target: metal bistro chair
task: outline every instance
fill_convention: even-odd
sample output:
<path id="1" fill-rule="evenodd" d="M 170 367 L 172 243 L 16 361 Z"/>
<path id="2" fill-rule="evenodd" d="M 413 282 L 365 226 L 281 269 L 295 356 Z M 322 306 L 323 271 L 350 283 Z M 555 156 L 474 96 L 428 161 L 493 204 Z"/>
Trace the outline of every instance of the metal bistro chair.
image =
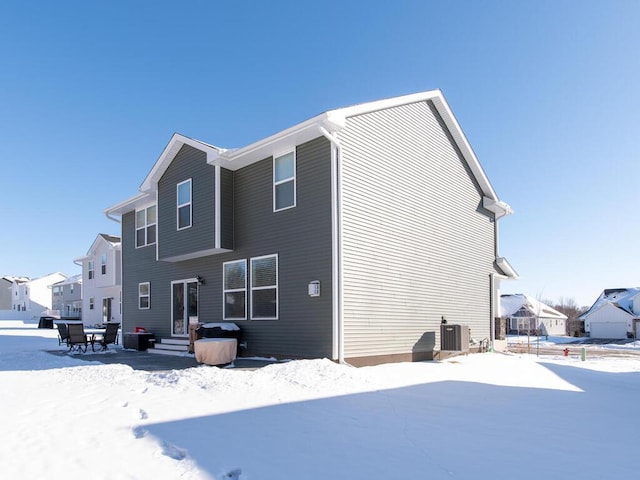
<path id="1" fill-rule="evenodd" d="M 68 334 L 69 334 L 67 343 L 69 347 L 69 351 L 76 351 L 80 353 L 86 352 L 89 342 L 85 333 L 83 324 L 68 324 Z"/>
<path id="2" fill-rule="evenodd" d="M 93 352 L 95 349 L 95 345 L 97 344 L 101 346 L 100 351 L 104 351 L 108 350 L 108 344 L 116 344 L 118 340 L 118 332 L 120 325 L 119 323 L 108 323 L 106 326 L 106 330 L 101 338 L 94 339 L 91 343 Z"/>
<path id="3" fill-rule="evenodd" d="M 68 329 L 68 324 L 66 323 L 57 323 L 58 333 L 58 337 L 59 345 L 60 345 L 64 344 L 68 346 L 68 340 L 69 336 Z"/>

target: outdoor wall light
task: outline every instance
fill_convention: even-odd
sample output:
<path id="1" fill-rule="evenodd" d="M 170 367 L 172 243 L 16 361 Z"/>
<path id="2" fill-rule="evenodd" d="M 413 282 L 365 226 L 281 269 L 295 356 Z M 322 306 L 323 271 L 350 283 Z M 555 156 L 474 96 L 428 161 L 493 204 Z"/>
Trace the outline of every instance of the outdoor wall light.
<path id="1" fill-rule="evenodd" d="M 199 285 L 205 285 L 205 279 L 198 275 L 196 276 L 196 280 L 198 284 Z"/>
<path id="2" fill-rule="evenodd" d="M 320 296 L 320 281 L 316 280 L 315 281 L 311 281 L 308 285 L 308 295 L 311 297 L 316 297 Z"/>

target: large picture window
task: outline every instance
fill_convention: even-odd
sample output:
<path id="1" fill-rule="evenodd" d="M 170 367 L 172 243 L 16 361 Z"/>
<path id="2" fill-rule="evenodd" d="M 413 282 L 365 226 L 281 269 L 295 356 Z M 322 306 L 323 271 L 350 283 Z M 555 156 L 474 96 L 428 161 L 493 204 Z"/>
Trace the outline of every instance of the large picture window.
<path id="1" fill-rule="evenodd" d="M 274 211 L 282 210 L 296 206 L 296 164 L 294 151 L 274 158 L 273 165 L 273 193 Z"/>
<path id="2" fill-rule="evenodd" d="M 223 318 L 226 320 L 242 320 L 246 319 L 247 302 L 247 264 L 246 260 L 240 260 L 236 261 L 223 263 L 223 287 L 224 307 Z"/>
<path id="3" fill-rule="evenodd" d="M 156 243 L 156 206 L 155 205 L 136 211 L 136 248 Z"/>
<path id="4" fill-rule="evenodd" d="M 145 282 L 143 283 L 139 283 L 138 286 L 139 305 L 139 309 L 150 309 L 150 282 Z"/>
<path id="5" fill-rule="evenodd" d="M 191 179 L 177 184 L 177 228 L 178 230 L 191 227 L 192 223 L 192 190 Z"/>
<path id="6" fill-rule="evenodd" d="M 251 258 L 251 319 L 278 319 L 278 255 L 269 255 L 267 256 L 257 257 Z"/>

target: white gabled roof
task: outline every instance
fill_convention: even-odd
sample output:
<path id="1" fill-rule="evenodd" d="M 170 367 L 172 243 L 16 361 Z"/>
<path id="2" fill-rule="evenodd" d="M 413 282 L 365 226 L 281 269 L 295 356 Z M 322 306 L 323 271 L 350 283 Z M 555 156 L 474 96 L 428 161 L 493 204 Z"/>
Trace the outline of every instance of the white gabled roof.
<path id="1" fill-rule="evenodd" d="M 164 173 L 179 151 L 184 145 L 188 145 L 206 153 L 208 163 L 213 163 L 224 150 L 204 142 L 176 133 L 174 134 L 149 173 L 140 186 L 140 192 L 148 192 L 155 189 L 158 181 Z"/>
<path id="2" fill-rule="evenodd" d="M 510 317 L 524 307 L 533 315 L 539 318 L 549 318 L 561 320 L 566 320 L 568 317 L 555 309 L 545 304 L 526 294 L 502 294 L 500 300 L 500 317 Z"/>
<path id="3" fill-rule="evenodd" d="M 74 259 L 74 262 L 81 262 L 86 259 L 91 258 L 100 243 L 106 243 L 110 248 L 115 249 L 119 249 L 121 242 L 120 237 L 112 235 L 106 234 L 98 234 L 96 238 L 93 242 L 86 255 Z"/>
<path id="4" fill-rule="evenodd" d="M 607 304 L 611 304 L 631 315 L 636 315 L 633 309 L 633 301 L 640 293 L 640 287 L 632 287 L 630 288 L 621 288 L 605 289 L 587 312 L 584 313 L 578 318 L 583 320 Z"/>
<path id="5" fill-rule="evenodd" d="M 183 145 L 188 144 L 206 153 L 208 163 L 232 170 L 237 170 L 281 151 L 283 152 L 319 136 L 339 134 L 340 130 L 346 125 L 347 118 L 381 110 L 424 101 L 431 101 L 447 127 L 483 192 L 483 207 L 495 213 L 497 218 L 512 213 L 511 207 L 499 199 L 441 91 L 439 89 L 364 103 L 328 111 L 270 136 L 237 149 L 224 149 L 175 133 L 141 185 L 139 194 L 105 210 L 105 215 L 120 215 L 134 208 L 138 208 L 155 201 L 155 190 L 157 182 Z"/>

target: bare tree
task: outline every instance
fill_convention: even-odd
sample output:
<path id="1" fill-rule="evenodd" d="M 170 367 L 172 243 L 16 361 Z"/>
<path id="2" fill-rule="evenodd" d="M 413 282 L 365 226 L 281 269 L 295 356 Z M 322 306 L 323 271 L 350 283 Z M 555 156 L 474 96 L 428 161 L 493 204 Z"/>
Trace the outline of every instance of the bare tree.
<path id="1" fill-rule="evenodd" d="M 568 317 L 567 324 L 567 334 L 577 336 L 584 332 L 584 326 L 582 321 L 577 318 L 587 310 L 583 307 L 579 307 L 573 297 L 560 297 L 558 302 L 548 303 L 555 309 Z"/>

